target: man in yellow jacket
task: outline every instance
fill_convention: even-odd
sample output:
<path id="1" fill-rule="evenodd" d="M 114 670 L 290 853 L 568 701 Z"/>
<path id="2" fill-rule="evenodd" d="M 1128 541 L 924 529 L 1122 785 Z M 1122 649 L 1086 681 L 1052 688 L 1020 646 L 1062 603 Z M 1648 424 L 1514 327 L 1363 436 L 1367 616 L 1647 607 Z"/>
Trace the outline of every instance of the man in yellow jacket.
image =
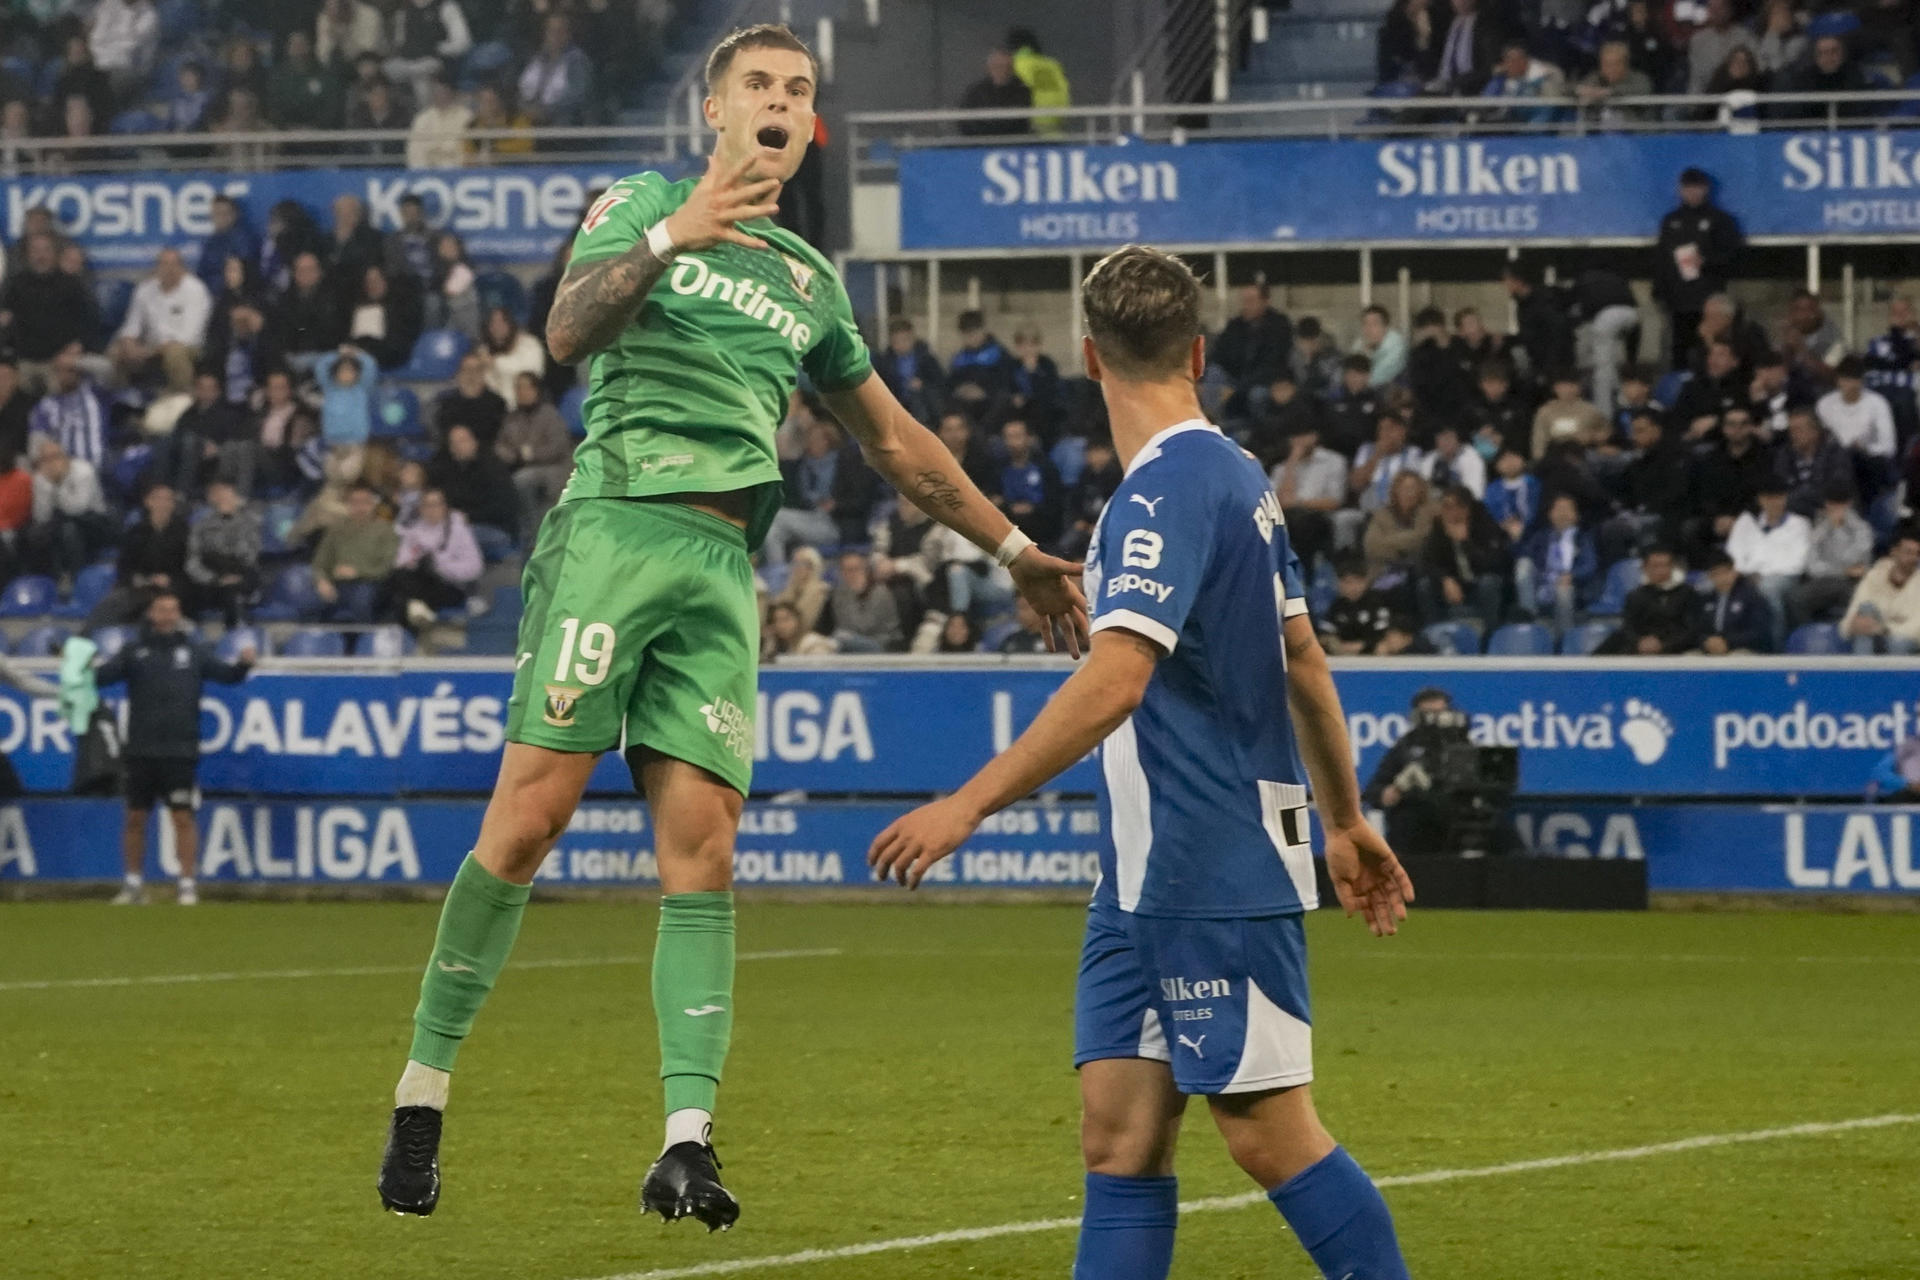
<path id="1" fill-rule="evenodd" d="M 1070 85 L 1061 63 L 1055 58 L 1044 54 L 1034 33 L 1028 28 L 1014 28 L 1009 33 L 1007 45 L 1013 52 L 1014 72 L 1030 91 L 1034 108 L 1063 108 L 1071 105 Z M 1064 120 L 1057 116 L 1036 116 L 1033 121 L 1033 131 L 1039 135 L 1058 136 L 1064 133 Z"/>

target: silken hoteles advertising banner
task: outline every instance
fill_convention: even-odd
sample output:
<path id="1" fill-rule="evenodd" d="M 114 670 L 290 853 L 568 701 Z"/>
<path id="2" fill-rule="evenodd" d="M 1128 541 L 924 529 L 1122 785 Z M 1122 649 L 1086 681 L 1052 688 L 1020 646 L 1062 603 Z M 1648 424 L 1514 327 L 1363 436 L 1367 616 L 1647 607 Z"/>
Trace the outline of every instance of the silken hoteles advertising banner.
<path id="1" fill-rule="evenodd" d="M 1676 178 L 1688 166 L 1711 174 L 1719 203 L 1739 218 L 1748 235 L 1804 237 L 1909 235 L 1920 229 L 1920 131 L 1898 132 L 1548 136 L 1469 138 L 1378 138 L 1348 141 L 1197 141 L 1182 145 L 1139 144 L 912 150 L 900 153 L 898 173 L 902 246 L 918 250 L 1115 245 L 1135 241 L 1165 244 L 1244 244 L 1651 239 L 1676 199 Z"/>
<path id="2" fill-rule="evenodd" d="M 1920 672 L 1910 663 L 1877 659 L 1804 666 L 1726 661 L 1555 660 L 1510 664 L 1494 659 L 1433 661 L 1343 667 L 1337 675 L 1362 778 L 1407 728 L 1410 696 L 1427 684 L 1446 688 L 1469 717 L 1475 741 L 1519 748 L 1522 793 L 1537 796 L 1857 797 L 1894 743 L 1920 730 Z M 488 793 L 498 766 L 511 676 L 504 660 L 497 669 L 417 662 L 402 670 L 266 671 L 235 687 L 210 686 L 202 703 L 203 788 L 216 793 L 378 796 Z M 1029 723 L 1064 677 L 1065 665 L 965 669 L 915 668 L 767 669 L 754 708 L 693 704 L 683 710 L 755 764 L 754 791 L 905 795 L 950 790 Z M 58 792 L 71 778 L 71 738 L 54 702 L 0 690 L 0 744 L 31 791 Z M 598 794 L 626 794 L 632 787 L 623 762 L 609 755 L 593 779 Z M 1090 794 L 1096 783 L 1090 760 L 1063 774 L 1060 790 Z"/>

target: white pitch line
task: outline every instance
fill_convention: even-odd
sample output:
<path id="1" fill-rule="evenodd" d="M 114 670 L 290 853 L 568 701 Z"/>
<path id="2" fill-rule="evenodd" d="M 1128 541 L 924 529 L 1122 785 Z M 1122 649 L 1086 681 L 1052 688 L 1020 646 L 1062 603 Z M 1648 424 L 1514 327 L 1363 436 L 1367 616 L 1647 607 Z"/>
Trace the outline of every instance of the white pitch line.
<path id="1" fill-rule="evenodd" d="M 90 988 L 108 988 L 245 981 L 400 975 L 420 972 L 423 964 L 401 965 L 120 976 L 87 978 L 31 980 L 0 982 L 0 992 Z M 652 956 L 632 955 L 624 956 L 540 959 L 509 962 L 508 971 L 535 969 L 562 969 L 649 964 Z M 750 951 L 735 956 L 740 961 L 829 957 L 843 954 L 839 948 Z"/>
<path id="2" fill-rule="evenodd" d="M 1382 1188 L 1426 1185 L 1636 1159 L 1735 1145 L 1920 1123 L 1920 1114 L 1890 1114 L 1834 1122 L 1818 1122 L 1761 1130 L 1701 1136 L 1642 1146 L 1584 1152 L 1477 1167 L 1438 1170 L 1378 1178 L 1375 1183 Z M 1076 1216 L 995 1225 L 754 1258 L 719 1261 L 685 1267 L 623 1273 L 599 1280 L 690 1280 L 695 1277 L 729 1275 L 937 1246 L 1077 1228 L 1081 1220 Z M 1181 1203 L 1182 1214 L 1225 1211 L 1267 1203 L 1265 1193 L 1252 1192 L 1239 1195 L 1207 1198 Z"/>
<path id="3" fill-rule="evenodd" d="M 1357 958 L 1419 961 L 1438 960 L 1479 962 L 1484 961 L 1557 961 L 1609 963 L 1706 963 L 1749 964 L 1773 962 L 1808 964 L 1877 964 L 1920 965 L 1920 955 L 1817 955 L 1783 956 L 1694 953 L 1564 953 L 1432 951 L 1392 948 L 1368 948 L 1354 953 Z"/>

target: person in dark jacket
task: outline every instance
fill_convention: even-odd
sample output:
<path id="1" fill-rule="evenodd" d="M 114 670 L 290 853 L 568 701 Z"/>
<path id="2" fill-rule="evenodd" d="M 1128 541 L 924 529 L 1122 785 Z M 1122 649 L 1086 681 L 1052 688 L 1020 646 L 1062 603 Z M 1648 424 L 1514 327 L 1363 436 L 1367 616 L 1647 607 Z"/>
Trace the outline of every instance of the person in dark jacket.
<path id="1" fill-rule="evenodd" d="M 473 428 L 456 424 L 448 430 L 443 448 L 430 462 L 426 473 L 429 487 L 443 491 L 450 506 L 463 513 L 474 528 L 475 538 L 494 561 L 514 547 L 519 518 L 517 491 L 505 463 L 491 450 L 481 450 Z"/>
<path id="2" fill-rule="evenodd" d="M 390 277 L 381 266 L 369 265 L 356 282 L 357 291 L 346 311 L 346 341 L 371 354 L 383 369 L 392 370 L 406 365 L 424 327 L 424 300 L 410 275 Z"/>
<path id="3" fill-rule="evenodd" d="M 508 409 L 506 402 L 487 382 L 487 357 L 479 351 L 471 350 L 461 360 L 453 386 L 440 393 L 433 403 L 432 422 L 435 431 L 443 441 L 452 426 L 463 425 L 473 430 L 483 449 L 492 449 L 500 434 Z"/>
<path id="4" fill-rule="evenodd" d="M 1041 336 L 1035 329 L 1023 328 L 1014 332 L 1011 368 L 1010 408 L 1024 420 L 1045 449 L 1058 439 L 1066 408 L 1065 388 L 1055 361 L 1041 349 Z"/>
<path id="5" fill-rule="evenodd" d="M 986 63 L 986 75 L 968 87 L 958 105 L 965 110 L 1010 109 L 1025 112 L 1032 108 L 1032 91 L 1014 72 L 1012 54 L 1004 48 L 995 48 L 989 53 Z M 960 121 L 958 131 L 965 136 L 1001 137 L 1031 133 L 1031 121 L 1025 114 L 1002 117 L 987 117 Z"/>
<path id="6" fill-rule="evenodd" d="M 1319 435 L 1325 422 L 1326 408 L 1318 396 L 1299 387 L 1292 369 L 1282 369 L 1269 384 L 1266 407 L 1248 430 L 1244 444 L 1268 470 L 1289 456 L 1293 436 L 1309 432 Z"/>
<path id="7" fill-rule="evenodd" d="M 259 585 L 262 526 L 261 513 L 246 506 L 241 491 L 230 481 L 218 478 L 207 486 L 208 511 L 191 526 L 186 574 L 189 591 L 197 609 L 219 610 L 228 629 L 241 625 L 244 609 Z"/>
<path id="8" fill-rule="evenodd" d="M 323 355 L 338 348 L 343 332 L 337 296 L 326 277 L 319 257 L 311 252 L 300 252 L 290 267 L 290 286 L 273 308 L 271 326 L 287 356 L 302 359 L 308 368 Z"/>
<path id="9" fill-rule="evenodd" d="M 1228 392 L 1220 411 L 1225 417 L 1240 418 L 1256 416 L 1262 408 L 1266 389 L 1282 368 L 1288 367 L 1294 347 L 1291 320 L 1270 306 L 1270 288 L 1264 282 L 1245 285 L 1239 290 L 1239 313 L 1227 323 L 1210 345 L 1207 362 L 1223 379 Z"/>
<path id="10" fill-rule="evenodd" d="M 1680 204 L 1663 217 L 1658 233 L 1654 267 L 1654 297 L 1668 313 L 1671 364 L 1677 368 L 1685 367 L 1708 297 L 1725 292 L 1746 243 L 1736 219 L 1713 203 L 1711 178 L 1701 169 L 1689 168 L 1679 176 Z"/>
<path id="11" fill-rule="evenodd" d="M 1542 284 L 1537 268 L 1523 261 L 1510 261 L 1502 273 L 1507 292 L 1516 304 L 1516 345 L 1525 351 L 1533 379 L 1541 385 L 1552 371 L 1574 367 L 1576 360 L 1574 327 L 1564 300 Z"/>
<path id="12" fill-rule="evenodd" d="M 250 646 L 241 650 L 235 663 L 222 660 L 183 628 L 181 602 L 172 587 L 156 590 L 146 607 L 146 622 L 140 634 L 95 668 L 97 685 L 126 684 L 128 705 L 125 747 L 125 816 L 122 834 L 124 882 L 116 904 L 134 904 L 146 901 L 142 871 L 149 815 L 157 803 L 168 807 L 180 872 L 177 901 L 183 906 L 197 903 L 197 835 L 193 812 L 198 802 L 197 773 L 200 745 L 200 700 L 205 679 L 231 684 L 245 680 L 256 655 Z"/>
<path id="13" fill-rule="evenodd" d="M 1479 621 L 1487 633 L 1498 626 L 1505 611 L 1508 581 L 1513 567 L 1513 550 L 1505 533 L 1468 489 L 1455 485 L 1442 493 L 1437 514 L 1423 546 L 1419 594 L 1423 616 L 1430 621 L 1466 618 Z"/>
<path id="14" fill-rule="evenodd" d="M 212 295 L 219 298 L 224 288 L 223 276 L 226 258 L 235 256 L 251 266 L 257 262 L 261 247 L 259 236 L 246 221 L 238 204 L 231 195 L 222 194 L 214 196 L 208 209 L 213 231 L 202 241 L 196 272 Z"/>
<path id="15" fill-rule="evenodd" d="M 1371 359 L 1362 353 L 1346 356 L 1342 364 L 1339 394 L 1328 404 L 1322 427 L 1322 443 L 1349 460 L 1353 459 L 1360 446 L 1373 438 L 1379 418 L 1385 410 L 1381 396 L 1370 384 L 1372 365 Z"/>
<path id="16" fill-rule="evenodd" d="M 1503 357 L 1481 364 L 1476 374 L 1477 392 L 1466 405 L 1463 426 L 1476 448 L 1497 453 L 1512 448 L 1524 458 L 1531 456 L 1531 435 L 1535 406 L 1531 397 L 1515 386 L 1512 367 Z"/>
<path id="17" fill-rule="evenodd" d="M 1090 544 L 1093 527 L 1125 475 L 1110 442 L 1097 440 L 1088 442 L 1082 474 L 1067 496 L 1065 507 L 1066 530 L 1061 539 L 1059 554 L 1068 559 L 1082 559 Z"/>
<path id="18" fill-rule="evenodd" d="M 176 491 L 169 485 L 157 482 L 148 489 L 142 501 L 146 514 L 125 532 L 118 560 L 116 585 L 89 614 L 84 629 L 89 632 L 108 626 L 127 624 L 143 616 L 155 593 L 163 590 L 177 592 L 184 586 L 188 546 L 187 520 L 178 513 Z"/>
<path id="19" fill-rule="evenodd" d="M 1786 437 L 1777 447 L 1774 457 L 1774 471 L 1788 487 L 1790 511 L 1814 520 L 1818 518 L 1828 493 L 1839 485 L 1851 490 L 1856 487 L 1853 463 L 1849 452 L 1830 436 L 1812 405 L 1799 405 L 1789 410 Z"/>
<path id="20" fill-rule="evenodd" d="M 1724 552 L 1713 552 L 1706 560 L 1705 568 L 1713 591 L 1700 599 L 1699 645 L 1701 652 L 1716 656 L 1739 652 L 1770 652 L 1772 648 L 1773 613 L 1769 603 L 1754 584 L 1736 571 L 1731 557 Z"/>
<path id="21" fill-rule="evenodd" d="M 1622 470 L 1614 488 L 1621 510 L 1604 524 L 1598 534 L 1600 554 L 1607 563 L 1636 553 L 1639 547 L 1651 541 L 1670 543 L 1679 537 L 1682 523 L 1692 511 L 1691 459 L 1686 450 L 1674 443 L 1658 416 L 1648 411 L 1636 414 L 1628 431 L 1635 453 Z"/>
<path id="22" fill-rule="evenodd" d="M 1689 544 L 1703 551 L 1724 542 L 1738 516 L 1754 504 L 1762 481 L 1774 478 L 1774 467 L 1768 452 L 1759 442 L 1750 411 L 1743 405 L 1728 410 L 1721 419 L 1721 442 L 1698 456 L 1694 474 L 1694 511 L 1688 530 Z"/>
<path id="23" fill-rule="evenodd" d="M 58 353 L 72 344 L 97 345 L 99 327 L 95 301 L 79 278 L 58 269 L 56 244 L 51 236 L 39 233 L 26 238 L 25 265 L 10 274 L 0 292 L 0 328 L 6 329 L 15 352 L 25 364 L 28 382 L 37 388 L 45 385 L 48 365 Z"/>
<path id="24" fill-rule="evenodd" d="M 1620 627 L 1598 646 L 1597 653 L 1652 655 L 1685 653 L 1700 646 L 1698 594 L 1688 585 L 1683 574 L 1677 572 L 1676 556 L 1669 547 L 1657 546 L 1648 550 L 1642 562 L 1643 582 L 1626 596 Z"/>
<path id="25" fill-rule="evenodd" d="M 1414 398 L 1415 416 L 1412 435 L 1417 444 L 1427 447 L 1444 426 L 1463 426 L 1474 395 L 1473 379 L 1452 352 L 1445 311 L 1429 306 L 1414 315 L 1405 381 Z"/>
<path id="26" fill-rule="evenodd" d="M 1001 438 L 1006 457 L 1001 467 L 1001 505 L 1017 527 L 1042 546 L 1051 545 L 1061 532 L 1063 494 L 1058 474 L 1025 421 L 1015 417 L 1002 425 Z"/>
<path id="27" fill-rule="evenodd" d="M 948 391 L 955 399 L 972 402 L 984 402 L 990 409 L 1004 404 L 1011 393 L 1012 357 L 987 329 L 984 313 L 971 309 L 958 318 L 958 327 L 962 345 L 949 362 Z"/>
<path id="28" fill-rule="evenodd" d="M 1679 438 L 1690 447 L 1700 448 L 1712 445 L 1717 422 L 1729 411 L 1737 407 L 1751 417 L 1750 380 L 1743 376 L 1735 349 L 1728 343 L 1715 341 L 1706 350 L 1703 368 L 1685 381 L 1670 411 L 1670 419 Z"/>
<path id="29" fill-rule="evenodd" d="M 904 317 L 895 317 L 888 324 L 888 348 L 874 358 L 874 366 L 887 387 L 907 410 L 919 421 L 930 423 L 936 420 L 944 393 L 947 375 L 926 343 L 918 337 L 912 322 Z"/>

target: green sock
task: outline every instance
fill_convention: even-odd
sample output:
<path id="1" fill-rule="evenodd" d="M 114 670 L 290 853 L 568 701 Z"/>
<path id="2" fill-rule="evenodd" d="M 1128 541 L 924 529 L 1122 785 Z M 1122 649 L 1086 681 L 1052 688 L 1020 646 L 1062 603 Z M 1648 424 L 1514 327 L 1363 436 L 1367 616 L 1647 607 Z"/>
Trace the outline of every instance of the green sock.
<path id="1" fill-rule="evenodd" d="M 667 1114 L 691 1107 L 712 1113 L 729 1044 L 733 1014 L 733 983 L 735 952 L 733 893 L 726 891 L 663 895 L 653 971 L 652 988 L 661 1048 L 661 1066 Z"/>
<path id="2" fill-rule="evenodd" d="M 480 865 L 470 853 L 462 864 L 445 899 L 432 954 L 422 981 L 409 1059 L 450 1073 L 460 1046 L 512 950 L 531 888 L 499 879 Z"/>

